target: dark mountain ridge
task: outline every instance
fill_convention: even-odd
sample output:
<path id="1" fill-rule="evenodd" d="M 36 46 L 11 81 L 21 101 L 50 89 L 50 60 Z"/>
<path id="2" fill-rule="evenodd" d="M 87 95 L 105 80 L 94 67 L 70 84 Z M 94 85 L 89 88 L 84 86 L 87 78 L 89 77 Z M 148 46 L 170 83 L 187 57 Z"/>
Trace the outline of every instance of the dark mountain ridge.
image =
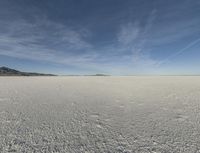
<path id="1" fill-rule="evenodd" d="M 34 73 L 36 72 L 23 72 L 13 69 L 6 67 L 0 67 L 0 76 L 56 76 L 52 74 Z"/>

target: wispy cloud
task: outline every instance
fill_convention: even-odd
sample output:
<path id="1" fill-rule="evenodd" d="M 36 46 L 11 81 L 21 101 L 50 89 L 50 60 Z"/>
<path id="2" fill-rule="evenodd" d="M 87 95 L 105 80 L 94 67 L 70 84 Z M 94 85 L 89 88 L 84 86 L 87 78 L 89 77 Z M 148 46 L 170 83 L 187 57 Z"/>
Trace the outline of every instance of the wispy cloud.
<path id="1" fill-rule="evenodd" d="M 139 35 L 140 29 L 138 24 L 140 23 L 136 22 L 134 23 L 129 23 L 126 25 L 122 25 L 121 28 L 120 32 L 118 34 L 118 39 L 119 43 L 126 45 L 130 45 L 132 43 L 137 39 Z"/>
<path id="2" fill-rule="evenodd" d="M 156 17 L 156 10 L 152 10 L 152 11 L 146 20 L 146 21 L 145 25 L 142 26 L 140 21 L 136 21 L 133 23 L 129 23 L 126 25 L 122 25 L 119 33 L 118 36 L 119 43 L 121 47 L 124 51 L 129 52 L 131 53 L 133 65 L 138 66 L 138 65 L 143 66 L 151 65 L 151 67 L 154 63 L 154 60 L 150 57 L 150 53 L 148 49 L 147 49 L 145 45 L 148 40 L 148 36 L 151 29 L 153 25 L 154 21 Z"/>
<path id="3" fill-rule="evenodd" d="M 35 60 L 43 60 L 60 63 L 68 64 L 79 63 L 91 60 L 94 56 L 93 53 L 87 54 L 87 50 L 91 50 L 92 45 L 86 41 L 85 41 L 84 37 L 87 37 L 83 30 L 77 31 L 58 23 L 52 22 L 48 20 L 41 22 L 37 22 L 37 21 L 33 24 L 28 22 L 24 20 L 13 21 L 15 22 L 4 23 L 4 25 L 7 25 L 6 32 L 1 31 L 0 40 L 0 54 L 9 56 L 13 57 L 30 59 Z M 79 54 L 73 54 L 73 52 L 79 52 Z M 80 52 L 84 51 L 84 53 Z"/>

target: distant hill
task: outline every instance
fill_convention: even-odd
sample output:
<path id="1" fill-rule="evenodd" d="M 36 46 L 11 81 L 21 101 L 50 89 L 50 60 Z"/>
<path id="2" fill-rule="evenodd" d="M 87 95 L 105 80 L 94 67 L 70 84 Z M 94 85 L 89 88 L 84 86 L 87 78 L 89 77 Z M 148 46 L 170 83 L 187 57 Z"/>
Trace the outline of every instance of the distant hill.
<path id="1" fill-rule="evenodd" d="M 92 75 L 84 75 L 87 76 L 109 76 L 111 75 L 103 74 L 96 74 Z"/>
<path id="2" fill-rule="evenodd" d="M 56 76 L 52 74 L 35 73 L 33 72 L 23 72 L 13 69 L 6 67 L 0 67 L 0 76 Z"/>

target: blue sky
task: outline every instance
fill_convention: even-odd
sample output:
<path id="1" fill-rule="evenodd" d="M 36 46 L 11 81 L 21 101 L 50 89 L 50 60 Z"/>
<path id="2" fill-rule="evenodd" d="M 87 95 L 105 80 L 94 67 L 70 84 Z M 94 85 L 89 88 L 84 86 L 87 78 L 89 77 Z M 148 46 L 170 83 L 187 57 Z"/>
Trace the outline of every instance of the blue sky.
<path id="1" fill-rule="evenodd" d="M 200 0 L 99 0 L 0 0 L 0 65 L 7 66 L 25 71 L 31 71 L 61 74 L 88 74 L 103 73 L 117 75 L 156 74 L 200 74 Z"/>

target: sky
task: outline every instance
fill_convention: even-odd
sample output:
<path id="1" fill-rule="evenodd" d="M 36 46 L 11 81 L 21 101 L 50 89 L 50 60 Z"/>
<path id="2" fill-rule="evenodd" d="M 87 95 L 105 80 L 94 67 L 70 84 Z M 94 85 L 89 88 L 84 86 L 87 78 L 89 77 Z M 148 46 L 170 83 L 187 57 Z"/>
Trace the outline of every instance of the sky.
<path id="1" fill-rule="evenodd" d="M 101 73 L 113 75 L 195 75 L 200 74 L 200 0 L 0 0 L 0 66 L 6 66 L 24 71 L 28 71 L 59 74 L 92 74 Z"/>

